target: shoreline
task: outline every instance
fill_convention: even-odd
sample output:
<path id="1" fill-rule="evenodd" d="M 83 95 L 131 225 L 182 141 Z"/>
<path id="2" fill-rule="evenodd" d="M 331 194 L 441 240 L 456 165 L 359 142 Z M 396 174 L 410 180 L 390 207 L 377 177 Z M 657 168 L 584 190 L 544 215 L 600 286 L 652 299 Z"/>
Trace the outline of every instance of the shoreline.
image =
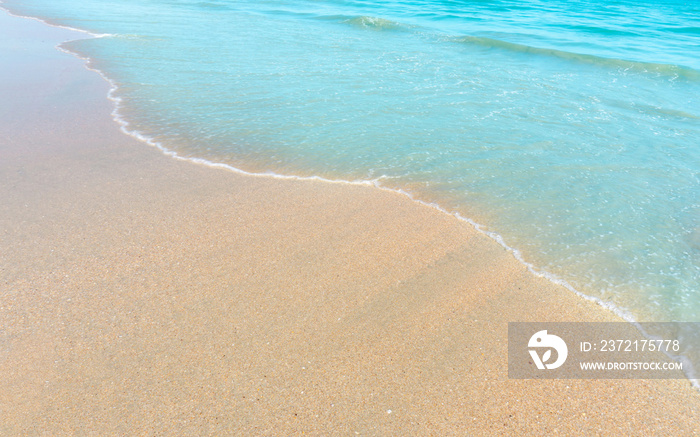
<path id="1" fill-rule="evenodd" d="M 357 180 L 331 179 L 320 176 L 301 176 L 276 173 L 271 171 L 265 172 L 246 171 L 229 164 L 211 161 L 205 158 L 187 157 L 182 156 L 155 140 L 134 130 L 129 130 L 129 122 L 124 119 L 119 112 L 121 104 L 121 98 L 112 96 L 119 86 L 101 70 L 90 65 L 92 60 L 88 57 L 62 46 L 75 40 L 68 40 L 56 44 L 56 49 L 79 59 L 84 62 L 85 68 L 98 74 L 110 87 L 107 93 L 107 98 L 114 104 L 114 108 L 110 115 L 124 134 L 157 149 L 166 156 L 178 160 L 206 166 L 215 169 L 221 169 L 246 176 L 298 181 L 313 181 L 325 183 L 365 186 L 371 186 L 377 189 L 399 194 L 418 204 L 432 208 L 442 213 L 455 218 L 470 225 L 478 232 L 488 237 L 508 251 L 535 276 L 544 278 L 556 285 L 563 287 L 583 299 L 593 302 L 627 322 L 634 323 L 640 322 L 629 311 L 619 307 L 615 304 L 585 293 L 575 288 L 567 280 L 545 270 L 538 269 L 534 264 L 527 261 L 522 255 L 520 250 L 507 244 L 502 236 L 496 232 L 485 230 L 485 226 L 457 212 L 447 210 L 436 202 L 426 201 L 416 198 L 412 193 L 401 188 L 394 188 L 381 185 L 380 181 L 381 177 L 370 180 Z M 98 34 L 82 29 L 51 23 L 41 18 L 16 14 L 6 8 L 0 0 L 0 9 L 12 16 L 25 19 L 35 20 L 45 25 L 89 35 L 89 38 L 100 38 L 114 36 L 110 34 Z M 689 376 L 695 387 L 700 389 L 700 382 L 695 381 Z"/>
<path id="2" fill-rule="evenodd" d="M 117 432 L 236 431 L 313 432 L 415 433 L 468 431 L 472 433 L 578 431 L 585 422 L 590 433 L 650 429 L 662 422 L 664 429 L 691 432 L 699 410 L 697 395 L 685 381 L 516 381 L 505 379 L 503 323 L 518 320 L 618 320 L 613 314 L 532 273 L 501 246 L 457 218 L 394 191 L 362 185 L 252 177 L 176 160 L 123 135 L 109 115 L 109 102 L 96 92 L 105 88 L 76 60 L 45 55 L 60 69 L 64 83 L 37 84 L 36 99 L 56 105 L 62 113 L 21 101 L 15 126 L 3 125 L 10 157 L 0 169 L 6 178 L 7 211 L 0 219 L 9 226 L 1 241 L 11 249 L 1 255 L 9 299 L 0 311 L 3 323 L 0 402 L 11 415 L 5 426 L 7 431 L 85 432 L 109 429 Z M 66 102 L 66 84 L 85 102 Z M 612 393 L 619 395 L 608 405 L 595 400 Z"/>

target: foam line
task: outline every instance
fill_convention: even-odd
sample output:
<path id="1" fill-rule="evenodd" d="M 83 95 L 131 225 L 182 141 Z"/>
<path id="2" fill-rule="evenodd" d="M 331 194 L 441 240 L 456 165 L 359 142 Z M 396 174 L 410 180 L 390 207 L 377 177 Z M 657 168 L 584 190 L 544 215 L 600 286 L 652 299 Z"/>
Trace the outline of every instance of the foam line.
<path id="1" fill-rule="evenodd" d="M 63 25 L 52 23 L 37 17 L 23 15 L 17 14 L 7 9 L 3 6 L 4 2 L 3 0 L 0 0 L 0 9 L 9 15 L 14 17 L 32 20 L 37 21 L 46 25 L 71 31 L 87 34 L 91 38 L 98 38 L 111 37 L 116 36 L 115 34 L 101 33 L 94 33 L 86 30 Z"/>

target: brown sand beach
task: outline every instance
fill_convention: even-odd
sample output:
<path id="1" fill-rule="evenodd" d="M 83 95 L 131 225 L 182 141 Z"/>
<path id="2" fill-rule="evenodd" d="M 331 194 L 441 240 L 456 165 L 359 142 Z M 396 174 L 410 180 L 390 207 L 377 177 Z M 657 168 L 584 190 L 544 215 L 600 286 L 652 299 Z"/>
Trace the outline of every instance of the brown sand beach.
<path id="1" fill-rule="evenodd" d="M 112 103 L 105 97 L 110 86 L 79 59 L 54 49 L 56 44 L 77 34 L 2 13 L 0 20 L 0 106 L 0 435 L 698 435 L 700 427 L 700 396 L 686 380 L 512 380 L 507 375 L 507 323 L 514 321 L 617 321 L 617 316 L 530 272 L 506 250 L 462 221 L 396 193 L 366 186 L 248 176 L 174 159 L 122 133 L 111 117 Z"/>

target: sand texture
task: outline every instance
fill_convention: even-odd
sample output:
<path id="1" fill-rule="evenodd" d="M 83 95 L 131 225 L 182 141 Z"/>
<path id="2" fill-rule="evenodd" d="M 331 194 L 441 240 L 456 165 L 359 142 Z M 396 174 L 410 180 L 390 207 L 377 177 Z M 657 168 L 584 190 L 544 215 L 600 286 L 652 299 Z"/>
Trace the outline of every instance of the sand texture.
<path id="1" fill-rule="evenodd" d="M 14 60 L 0 66 L 0 405 L 0 435 L 696 435 L 699 429 L 700 399 L 687 381 L 509 380 L 507 374 L 507 322 L 512 321 L 608 321 L 617 319 L 600 307 L 529 273 L 510 253 L 463 222 L 398 194 L 364 186 L 246 176 L 174 159 L 121 133 L 111 117 L 107 83 L 77 59 L 52 48 L 67 32 L 3 14 L 0 18 L 0 57 Z"/>

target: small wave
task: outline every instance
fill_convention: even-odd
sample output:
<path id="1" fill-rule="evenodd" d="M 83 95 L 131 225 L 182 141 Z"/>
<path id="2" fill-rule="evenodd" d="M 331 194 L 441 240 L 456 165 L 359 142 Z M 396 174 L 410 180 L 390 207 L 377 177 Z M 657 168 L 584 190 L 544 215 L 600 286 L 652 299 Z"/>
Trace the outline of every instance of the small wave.
<path id="1" fill-rule="evenodd" d="M 632 107 L 642 112 L 649 114 L 679 119 L 700 120 L 700 116 L 683 111 L 670 108 L 660 107 L 649 105 L 637 104 Z"/>
<path id="2" fill-rule="evenodd" d="M 213 1 L 203 1 L 196 3 L 194 6 L 201 9 L 218 11 L 231 9 L 228 5 Z"/>
<path id="3" fill-rule="evenodd" d="M 565 51 L 547 48 L 541 48 L 484 37 L 468 36 L 450 38 L 450 40 L 458 43 L 481 46 L 481 47 L 505 50 L 513 52 L 560 58 L 569 61 L 595 65 L 603 67 L 637 71 L 643 73 L 648 73 L 700 82 L 700 72 L 691 68 L 672 64 L 649 63 L 636 61 L 601 57 L 593 55 Z"/>
<path id="4" fill-rule="evenodd" d="M 359 16 L 357 17 L 349 18 L 342 21 L 345 23 L 362 28 L 377 31 L 386 31 L 405 30 L 409 27 L 407 25 L 386 19 L 368 16 Z"/>
<path id="5" fill-rule="evenodd" d="M 640 34 L 629 30 L 622 30 L 603 27 L 598 26 L 584 25 L 572 25 L 574 26 L 569 26 L 569 28 L 593 34 L 598 34 L 614 36 L 637 36 Z"/>
<path id="6" fill-rule="evenodd" d="M 696 35 L 700 35 L 700 27 L 667 27 L 663 29 L 665 31 L 674 33 L 679 34 Z"/>

